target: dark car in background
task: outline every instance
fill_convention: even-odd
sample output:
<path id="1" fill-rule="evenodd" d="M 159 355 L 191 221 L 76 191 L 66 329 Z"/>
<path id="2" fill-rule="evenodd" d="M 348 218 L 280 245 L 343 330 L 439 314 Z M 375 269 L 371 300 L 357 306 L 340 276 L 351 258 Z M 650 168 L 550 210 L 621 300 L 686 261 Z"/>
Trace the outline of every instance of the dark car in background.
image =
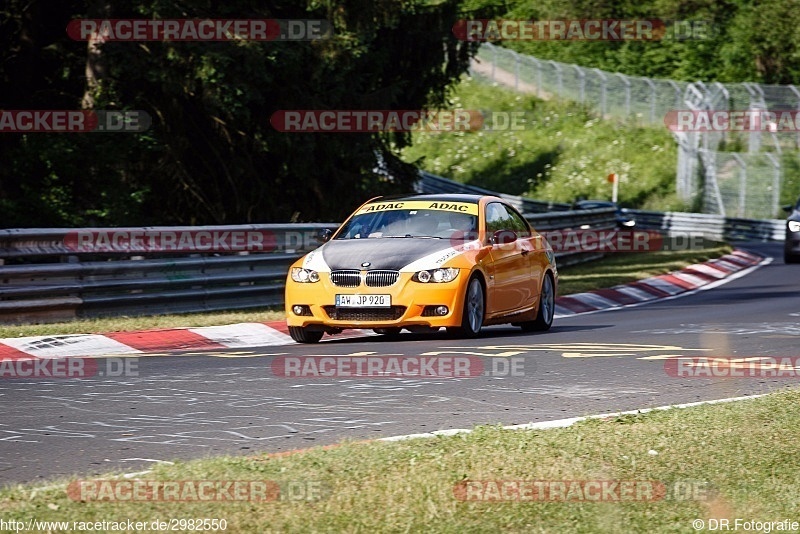
<path id="1" fill-rule="evenodd" d="M 636 223 L 634 219 L 626 213 L 624 209 L 619 207 L 618 204 L 612 201 L 602 200 L 578 200 L 573 203 L 572 208 L 574 210 L 582 210 L 608 208 L 614 208 L 616 211 L 616 221 L 619 228 L 629 228 L 635 226 Z"/>
<path id="2" fill-rule="evenodd" d="M 784 249 L 784 262 L 788 264 L 791 263 L 800 263 L 800 197 L 794 206 L 790 205 L 783 207 L 789 214 L 786 225 Z"/>

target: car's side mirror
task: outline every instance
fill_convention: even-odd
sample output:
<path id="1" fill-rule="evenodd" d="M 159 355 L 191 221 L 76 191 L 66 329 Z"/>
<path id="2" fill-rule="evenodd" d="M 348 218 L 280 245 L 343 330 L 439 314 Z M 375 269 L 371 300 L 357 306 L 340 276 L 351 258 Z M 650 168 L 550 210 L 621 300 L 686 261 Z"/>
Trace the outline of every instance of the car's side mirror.
<path id="1" fill-rule="evenodd" d="M 317 235 L 317 240 L 323 243 L 329 241 L 332 235 L 333 235 L 333 231 L 329 228 L 325 228 L 325 229 L 320 230 Z"/>
<path id="2" fill-rule="evenodd" d="M 513 231 L 509 230 L 498 230 L 493 233 L 491 240 L 492 245 L 503 245 L 507 244 L 514 243 L 518 238 L 517 234 Z"/>
<path id="3" fill-rule="evenodd" d="M 782 210 L 787 213 L 790 213 L 794 211 L 794 206 L 792 205 L 784 205 L 783 207 L 782 205 Z"/>

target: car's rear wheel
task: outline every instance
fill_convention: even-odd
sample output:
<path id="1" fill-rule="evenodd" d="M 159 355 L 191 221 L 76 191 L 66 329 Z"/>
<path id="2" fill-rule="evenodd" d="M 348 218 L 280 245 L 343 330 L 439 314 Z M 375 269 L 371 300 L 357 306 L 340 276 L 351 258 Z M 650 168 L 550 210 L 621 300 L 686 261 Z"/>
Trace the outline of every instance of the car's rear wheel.
<path id="1" fill-rule="evenodd" d="M 463 309 L 461 326 L 454 328 L 448 328 L 448 331 L 453 333 L 460 337 L 473 338 L 478 336 L 484 321 L 485 307 L 485 298 L 482 285 L 477 276 L 473 276 L 468 284 L 465 296 Z"/>
<path id="2" fill-rule="evenodd" d="M 786 252 L 784 254 L 784 263 L 787 264 L 791 264 L 800 263 L 800 256 L 791 254 Z"/>
<path id="3" fill-rule="evenodd" d="M 553 322 L 555 305 L 555 288 L 552 276 L 548 273 L 544 278 L 540 295 L 539 307 L 536 319 L 533 321 L 525 322 L 521 324 L 523 331 L 545 331 L 549 330 Z"/>
<path id="4" fill-rule="evenodd" d="M 299 327 L 289 326 L 289 334 L 293 340 L 299 343 L 318 343 L 325 332 L 319 331 L 311 331 L 304 327 Z"/>

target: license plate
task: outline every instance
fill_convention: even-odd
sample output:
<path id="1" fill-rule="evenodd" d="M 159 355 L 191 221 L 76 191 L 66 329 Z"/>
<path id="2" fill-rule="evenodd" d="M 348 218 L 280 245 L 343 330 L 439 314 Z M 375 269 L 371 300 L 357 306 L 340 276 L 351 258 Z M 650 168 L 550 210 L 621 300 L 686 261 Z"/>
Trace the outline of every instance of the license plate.
<path id="1" fill-rule="evenodd" d="M 343 294 L 337 294 L 335 300 L 335 306 L 344 308 L 351 307 L 374 307 L 376 308 L 391 307 L 391 295 L 385 294 L 353 295 Z"/>

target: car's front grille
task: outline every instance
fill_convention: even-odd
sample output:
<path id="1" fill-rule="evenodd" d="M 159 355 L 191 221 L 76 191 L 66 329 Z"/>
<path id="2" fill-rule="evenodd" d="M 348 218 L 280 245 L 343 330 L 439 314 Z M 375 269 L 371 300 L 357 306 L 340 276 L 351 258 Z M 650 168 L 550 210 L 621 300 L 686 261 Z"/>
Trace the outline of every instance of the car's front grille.
<path id="1" fill-rule="evenodd" d="M 389 270 L 374 270 L 365 272 L 365 285 L 369 287 L 385 287 L 393 285 L 399 278 L 399 271 Z M 357 287 L 361 285 L 362 279 L 361 271 L 355 270 L 337 270 L 331 272 L 331 282 L 338 287 Z"/>
<path id="2" fill-rule="evenodd" d="M 376 270 L 367 272 L 365 282 L 368 287 L 384 287 L 393 285 L 399 279 L 399 272 L 390 270 Z"/>
<path id="3" fill-rule="evenodd" d="M 355 321 L 376 321 L 397 320 L 405 313 L 406 306 L 393 306 L 386 308 L 337 308 L 331 305 L 323 306 L 324 310 L 329 317 L 334 320 Z"/>
<path id="4" fill-rule="evenodd" d="M 335 285 L 341 287 L 358 287 L 361 282 L 361 278 L 360 271 L 356 270 L 338 270 L 331 272 L 331 282 Z"/>

